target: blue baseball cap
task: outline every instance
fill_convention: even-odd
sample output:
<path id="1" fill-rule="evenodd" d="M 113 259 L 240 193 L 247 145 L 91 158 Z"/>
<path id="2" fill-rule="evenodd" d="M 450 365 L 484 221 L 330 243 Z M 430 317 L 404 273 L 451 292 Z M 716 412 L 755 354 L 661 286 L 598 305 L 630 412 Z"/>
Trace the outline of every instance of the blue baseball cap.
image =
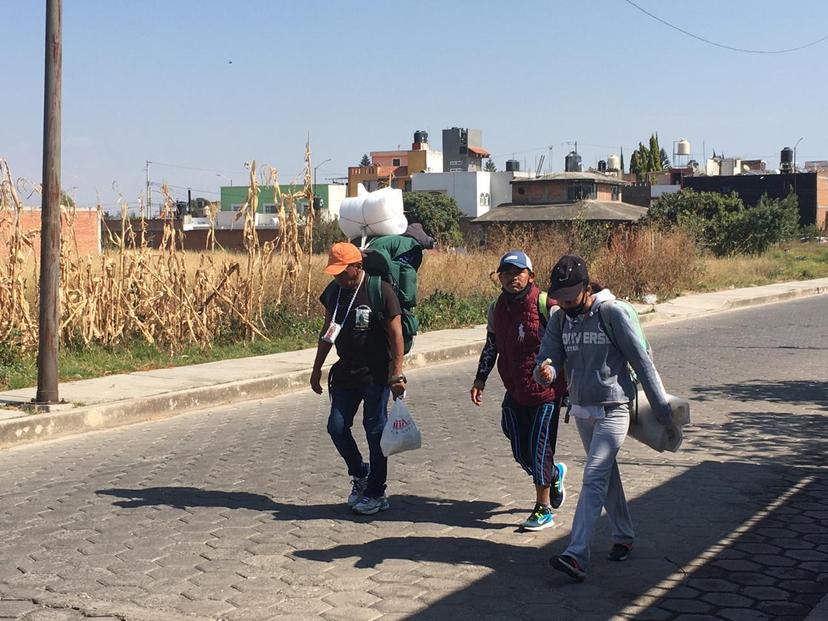
<path id="1" fill-rule="evenodd" d="M 522 269 L 527 269 L 530 271 L 534 271 L 531 259 L 529 258 L 527 254 L 519 250 L 510 250 L 501 257 L 497 271 L 499 272 L 503 270 L 505 266 L 512 265 Z"/>

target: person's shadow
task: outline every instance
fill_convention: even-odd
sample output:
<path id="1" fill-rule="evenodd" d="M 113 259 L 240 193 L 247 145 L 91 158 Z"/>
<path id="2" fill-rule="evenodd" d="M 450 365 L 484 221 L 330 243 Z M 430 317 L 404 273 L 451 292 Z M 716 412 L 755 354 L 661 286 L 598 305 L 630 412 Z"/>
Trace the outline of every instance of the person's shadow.
<path id="1" fill-rule="evenodd" d="M 124 499 L 113 502 L 115 506 L 129 509 L 148 506 L 167 506 L 183 510 L 196 507 L 212 507 L 272 512 L 274 520 L 304 520 L 333 519 L 361 521 L 366 519 L 423 523 L 437 523 L 453 527 L 488 529 L 501 529 L 508 525 L 500 523 L 491 523 L 487 520 L 500 515 L 522 512 L 522 509 L 505 509 L 497 503 L 477 500 L 473 501 L 442 499 L 408 495 L 391 496 L 391 501 L 395 510 L 387 513 L 383 512 L 370 516 L 361 516 L 353 513 L 343 502 L 305 505 L 276 502 L 267 496 L 255 493 L 204 489 L 192 487 L 151 487 L 134 489 L 116 488 L 96 490 L 98 495 L 108 495 Z"/>

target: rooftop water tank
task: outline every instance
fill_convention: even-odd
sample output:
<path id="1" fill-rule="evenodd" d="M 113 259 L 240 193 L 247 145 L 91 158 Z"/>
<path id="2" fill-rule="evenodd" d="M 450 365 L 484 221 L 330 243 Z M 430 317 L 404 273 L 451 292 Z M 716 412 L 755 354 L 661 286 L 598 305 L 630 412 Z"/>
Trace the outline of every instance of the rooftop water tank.
<path id="1" fill-rule="evenodd" d="M 414 134 L 414 144 L 428 143 L 428 133 L 424 130 L 417 130 Z"/>
<path id="2" fill-rule="evenodd" d="M 608 170 L 620 170 L 621 167 L 620 162 L 620 157 L 615 154 L 611 154 L 608 158 L 607 166 Z"/>
<path id="3" fill-rule="evenodd" d="M 565 158 L 565 172 L 582 172 L 583 169 L 582 164 L 582 160 L 580 155 L 574 151 L 571 151 Z"/>
<path id="4" fill-rule="evenodd" d="M 690 143 L 687 139 L 682 139 L 678 141 L 676 148 L 677 150 L 677 155 L 690 155 Z"/>
<path id="5" fill-rule="evenodd" d="M 508 172 L 516 172 L 520 170 L 520 165 L 519 161 L 514 159 L 510 159 L 505 162 L 505 170 Z"/>
<path id="6" fill-rule="evenodd" d="M 598 163 L 598 168 L 599 172 L 604 173 L 608 172 L 607 171 L 607 162 L 604 160 L 599 160 Z"/>

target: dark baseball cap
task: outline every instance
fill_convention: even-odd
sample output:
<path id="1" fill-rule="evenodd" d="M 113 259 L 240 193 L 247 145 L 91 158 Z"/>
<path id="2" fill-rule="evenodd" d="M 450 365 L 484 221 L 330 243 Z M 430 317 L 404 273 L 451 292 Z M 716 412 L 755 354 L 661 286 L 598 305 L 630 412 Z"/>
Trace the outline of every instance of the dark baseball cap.
<path id="1" fill-rule="evenodd" d="M 552 269 L 550 287 L 547 295 L 557 300 L 564 301 L 574 300 L 585 288 L 589 283 L 589 277 L 586 263 L 581 257 L 574 255 L 563 255 Z"/>
<path id="2" fill-rule="evenodd" d="M 522 269 L 528 269 L 531 273 L 533 270 L 533 265 L 531 260 L 525 252 L 518 250 L 510 250 L 501 257 L 497 271 L 499 272 L 503 270 L 505 266 L 512 265 Z"/>

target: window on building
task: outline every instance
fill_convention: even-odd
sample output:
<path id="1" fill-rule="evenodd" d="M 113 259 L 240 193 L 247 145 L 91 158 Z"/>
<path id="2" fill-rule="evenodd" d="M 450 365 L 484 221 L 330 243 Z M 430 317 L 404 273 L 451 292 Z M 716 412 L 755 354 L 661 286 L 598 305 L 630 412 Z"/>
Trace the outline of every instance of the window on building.
<path id="1" fill-rule="evenodd" d="M 620 200 L 621 191 L 621 187 L 617 185 L 613 185 L 612 187 L 611 194 L 612 200 Z"/>
<path id="2" fill-rule="evenodd" d="M 277 207 L 275 204 L 271 203 L 267 203 L 263 205 L 263 213 L 268 214 L 276 214 L 277 212 Z"/>
<path id="3" fill-rule="evenodd" d="M 401 165 L 401 159 L 399 158 L 393 158 L 392 161 L 392 165 L 396 167 L 402 166 Z"/>
<path id="4" fill-rule="evenodd" d="M 572 202 L 576 201 L 594 199 L 596 198 L 596 184 L 591 181 L 570 181 L 567 187 L 567 200 Z"/>

